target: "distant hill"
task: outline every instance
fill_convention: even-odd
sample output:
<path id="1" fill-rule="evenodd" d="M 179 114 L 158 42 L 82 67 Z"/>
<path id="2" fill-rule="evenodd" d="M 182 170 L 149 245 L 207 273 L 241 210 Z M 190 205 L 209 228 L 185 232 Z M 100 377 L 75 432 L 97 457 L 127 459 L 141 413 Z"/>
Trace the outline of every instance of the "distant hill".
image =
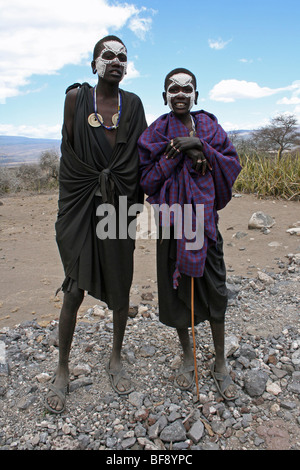
<path id="1" fill-rule="evenodd" d="M 12 136 L 0 136 L 0 166 L 16 166 L 25 163 L 37 163 L 42 152 L 48 150 L 56 150 L 60 155 L 60 150 L 61 140 L 49 139 L 42 139 Z M 231 133 L 233 134 L 237 134 L 246 138 L 251 135 L 251 131 L 247 130 L 240 130 L 236 131 L 228 132 L 229 138 Z"/>
<path id="2" fill-rule="evenodd" d="M 56 150 L 60 155 L 60 147 L 61 141 L 53 139 L 41 139 L 12 136 L 0 136 L 0 166 L 16 166 L 25 163 L 37 163 L 42 152 L 48 150 Z"/>
<path id="3" fill-rule="evenodd" d="M 231 131 L 227 132 L 230 139 L 230 135 L 236 135 L 240 137 L 246 138 L 250 138 L 252 136 L 253 130 L 233 130 L 235 131 Z"/>

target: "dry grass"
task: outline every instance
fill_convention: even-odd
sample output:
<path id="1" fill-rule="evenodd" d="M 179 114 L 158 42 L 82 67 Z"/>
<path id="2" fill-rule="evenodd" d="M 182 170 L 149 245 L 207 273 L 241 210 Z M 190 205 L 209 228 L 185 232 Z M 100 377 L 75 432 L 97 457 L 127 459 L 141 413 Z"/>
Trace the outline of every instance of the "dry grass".
<path id="1" fill-rule="evenodd" d="M 235 184 L 234 189 L 239 192 L 250 193 L 263 197 L 278 197 L 290 200 L 300 200 L 300 153 L 293 153 L 285 154 L 279 161 L 275 156 L 251 154 L 244 154 L 240 155 L 241 164 L 243 168 Z"/>

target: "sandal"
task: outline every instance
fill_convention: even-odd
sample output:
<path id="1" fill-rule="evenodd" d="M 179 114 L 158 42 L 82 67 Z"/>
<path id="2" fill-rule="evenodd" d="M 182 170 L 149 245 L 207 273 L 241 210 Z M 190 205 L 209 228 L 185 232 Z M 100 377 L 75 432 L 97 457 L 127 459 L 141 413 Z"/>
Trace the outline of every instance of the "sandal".
<path id="1" fill-rule="evenodd" d="M 62 408 L 58 410 L 54 408 L 51 407 L 48 401 L 49 397 L 49 392 L 45 399 L 44 404 L 44 405 L 49 412 L 56 414 L 60 414 L 65 410 L 66 404 L 66 396 L 69 392 L 69 385 L 67 384 L 64 389 L 60 389 L 58 388 L 54 385 L 55 377 L 56 376 L 54 376 L 51 381 L 50 385 L 49 386 L 49 390 L 61 400 L 62 404 Z"/>
<path id="2" fill-rule="evenodd" d="M 126 390 L 122 391 L 118 389 L 118 383 L 119 383 L 121 379 L 126 378 L 124 379 L 130 380 L 128 375 L 123 367 L 118 371 L 112 370 L 109 366 L 109 362 L 106 367 L 106 371 L 109 377 L 111 385 L 114 391 L 118 393 L 120 395 L 126 395 L 134 391 L 134 387 L 132 386 L 130 387 Z"/>
<path id="3" fill-rule="evenodd" d="M 225 400 L 231 401 L 237 399 L 237 395 L 232 397 L 226 397 L 225 393 L 229 386 L 233 384 L 233 381 L 228 373 L 227 374 L 223 374 L 215 371 L 215 364 L 213 363 L 210 368 L 211 373 L 219 393 Z"/>
<path id="4" fill-rule="evenodd" d="M 181 365 L 181 367 L 179 368 L 174 381 L 177 386 L 183 391 L 188 390 L 191 388 L 194 382 L 195 378 L 195 373 L 194 366 L 192 365 Z M 184 376 L 186 380 L 189 384 L 185 386 L 179 384 L 178 381 L 179 376 Z M 190 378 L 189 374 L 192 373 Z"/>

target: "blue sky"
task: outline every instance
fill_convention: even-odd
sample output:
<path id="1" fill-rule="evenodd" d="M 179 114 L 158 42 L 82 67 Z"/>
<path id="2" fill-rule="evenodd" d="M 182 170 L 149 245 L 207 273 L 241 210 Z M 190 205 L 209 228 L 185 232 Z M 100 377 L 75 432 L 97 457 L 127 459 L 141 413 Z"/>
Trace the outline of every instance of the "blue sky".
<path id="1" fill-rule="evenodd" d="M 169 111 L 162 101 L 164 76 L 175 67 L 185 67 L 193 71 L 197 78 L 199 95 L 198 108 L 214 113 L 226 131 L 237 129 L 252 129 L 262 126 L 278 113 L 292 113 L 300 120 L 300 49 L 299 32 L 300 0 L 205 0 L 130 0 L 126 2 L 105 0 L 43 0 L 0 0 L 0 135 L 11 135 L 60 139 L 62 123 L 65 90 L 71 83 L 87 81 L 95 85 L 95 77 L 92 73 L 90 66 L 94 44 L 106 34 L 117 34 L 127 45 L 129 63 L 128 74 L 121 84 L 122 88 L 136 93 L 141 97 L 149 124 L 160 115 Z"/>

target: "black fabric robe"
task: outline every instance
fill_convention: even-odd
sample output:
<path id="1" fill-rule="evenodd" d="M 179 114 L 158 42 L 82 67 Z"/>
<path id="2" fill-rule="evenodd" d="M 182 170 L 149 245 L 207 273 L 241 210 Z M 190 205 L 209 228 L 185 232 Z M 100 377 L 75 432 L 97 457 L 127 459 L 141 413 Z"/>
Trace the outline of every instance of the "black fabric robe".
<path id="1" fill-rule="evenodd" d="M 191 277 L 184 274 L 181 275 L 179 285 L 177 289 L 173 289 L 173 274 L 176 261 L 176 244 L 177 240 L 172 236 L 168 239 L 162 239 L 161 236 L 157 241 L 157 281 L 159 296 L 159 318 L 161 322 L 168 326 L 181 329 L 191 327 Z M 194 278 L 194 324 L 196 325 L 207 320 L 222 323 L 224 322 L 227 305 L 226 269 L 224 260 L 223 247 L 223 240 L 219 231 L 217 231 L 217 240 L 216 244 L 212 244 L 208 247 L 207 254 L 203 276 Z"/>
<path id="2" fill-rule="evenodd" d="M 89 292 L 93 296 L 107 303 L 111 309 L 121 308 L 128 297 L 132 278 L 134 241 L 128 237 L 124 240 L 100 240 L 95 233 L 98 220 L 96 214 L 97 206 L 102 203 L 113 203 L 118 213 L 118 196 L 128 196 L 128 206 L 137 202 L 143 202 L 143 195 L 138 183 L 138 163 L 137 140 L 147 126 L 143 107 L 138 95 L 122 90 L 122 111 L 114 149 L 110 145 L 102 127 L 94 128 L 88 124 L 88 117 L 94 110 L 90 84 L 83 83 L 78 91 L 74 122 L 74 148 L 70 145 L 65 126 L 62 130 L 61 159 L 60 163 L 59 186 L 58 217 L 55 225 L 57 242 L 66 277 L 63 285 L 63 289 L 68 285 L 70 280 L 76 280 L 79 288 Z"/>

